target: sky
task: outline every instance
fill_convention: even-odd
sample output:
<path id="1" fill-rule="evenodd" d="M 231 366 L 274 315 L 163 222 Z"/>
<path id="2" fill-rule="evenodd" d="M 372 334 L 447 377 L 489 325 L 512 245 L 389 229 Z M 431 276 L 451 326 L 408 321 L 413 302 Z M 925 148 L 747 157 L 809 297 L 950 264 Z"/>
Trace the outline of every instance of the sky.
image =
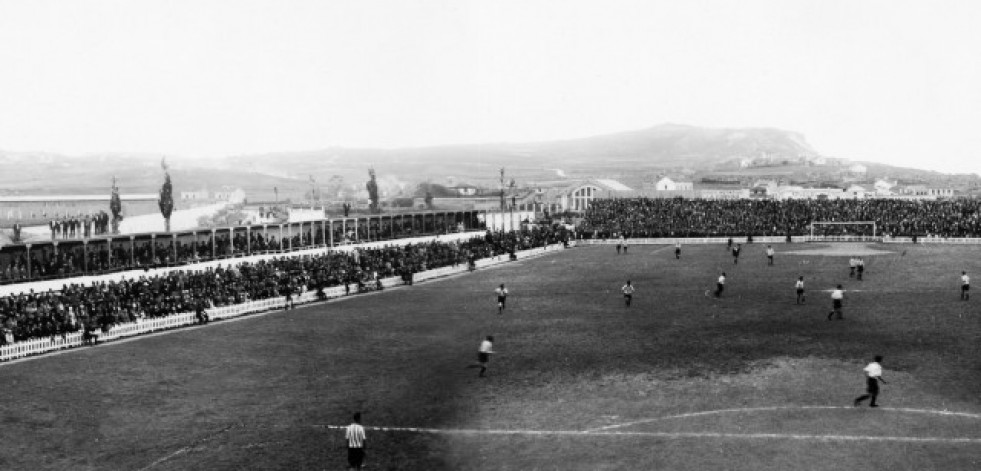
<path id="1" fill-rule="evenodd" d="M 798 131 L 823 155 L 953 172 L 981 172 L 981 2 L 974 0 L 916 1 L 892 0 L 728 0 L 642 1 L 289 0 L 0 0 L 0 149 L 80 155 L 105 152 L 157 153 L 198 158 L 282 151 L 316 150 L 333 146 L 393 147 L 492 142 L 522 142 L 582 137 L 673 123 L 712 127 L 772 127 Z"/>

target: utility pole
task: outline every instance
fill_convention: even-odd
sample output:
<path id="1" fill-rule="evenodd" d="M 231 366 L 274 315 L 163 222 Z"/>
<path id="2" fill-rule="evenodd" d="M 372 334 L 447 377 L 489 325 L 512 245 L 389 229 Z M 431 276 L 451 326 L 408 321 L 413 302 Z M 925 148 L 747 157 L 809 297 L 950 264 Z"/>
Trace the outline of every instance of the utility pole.
<path id="1" fill-rule="evenodd" d="M 504 187 L 505 189 L 504 179 L 505 169 L 502 167 L 500 170 L 500 208 L 502 212 L 505 208 L 505 194 Z"/>
<path id="2" fill-rule="evenodd" d="M 316 181 L 312 175 L 309 176 L 311 190 L 310 191 L 310 197 L 311 209 L 313 209 L 316 202 L 318 198 L 316 186 Z"/>

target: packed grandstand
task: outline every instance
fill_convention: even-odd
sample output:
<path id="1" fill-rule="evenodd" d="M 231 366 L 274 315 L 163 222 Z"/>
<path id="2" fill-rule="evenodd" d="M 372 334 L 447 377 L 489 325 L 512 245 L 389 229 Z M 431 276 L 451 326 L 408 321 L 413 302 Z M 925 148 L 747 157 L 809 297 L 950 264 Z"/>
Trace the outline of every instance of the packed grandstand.
<path id="1" fill-rule="evenodd" d="M 117 324 L 270 298 L 275 298 L 344 285 L 357 285 L 361 291 L 378 286 L 381 278 L 399 276 L 411 283 L 411 274 L 441 267 L 468 264 L 474 260 L 503 255 L 559 242 L 564 236 L 561 232 L 546 228 L 532 227 L 525 230 L 505 232 L 487 232 L 484 236 L 456 242 L 431 241 L 423 244 L 392 245 L 380 248 L 357 248 L 350 251 L 331 251 L 316 255 L 284 255 L 267 261 L 251 262 L 229 260 L 228 266 L 198 270 L 175 270 L 165 274 L 97 283 L 88 286 L 67 282 L 58 290 L 21 293 L 0 298 L 0 315 L 5 331 L 0 344 L 63 336 L 75 332 L 106 332 Z"/>
<path id="2" fill-rule="evenodd" d="M 812 222 L 831 222 L 868 221 L 875 222 L 879 235 L 896 237 L 929 236 L 952 237 L 981 237 L 981 201 L 970 199 L 940 200 L 932 201 L 887 199 L 841 200 L 753 200 L 749 199 L 735 200 L 667 199 L 636 198 L 594 200 L 586 212 L 580 228 L 585 238 L 606 238 L 615 234 L 631 237 L 789 236 L 808 235 Z M 826 235 L 836 234 L 848 230 L 858 230 L 853 226 L 822 227 Z"/>

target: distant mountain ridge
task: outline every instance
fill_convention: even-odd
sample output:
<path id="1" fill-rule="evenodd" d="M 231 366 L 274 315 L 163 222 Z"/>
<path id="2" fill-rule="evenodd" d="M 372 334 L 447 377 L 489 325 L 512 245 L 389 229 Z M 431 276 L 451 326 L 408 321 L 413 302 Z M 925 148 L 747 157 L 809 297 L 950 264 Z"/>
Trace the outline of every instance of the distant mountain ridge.
<path id="1" fill-rule="evenodd" d="M 505 167 L 515 175 L 532 174 L 544 171 L 553 175 L 555 168 L 573 176 L 617 173 L 620 166 L 625 170 L 681 167 L 704 169 L 735 159 L 760 157 L 798 159 L 819 156 L 800 133 L 770 128 L 746 128 L 738 129 L 706 128 L 674 124 L 665 124 L 646 129 L 557 141 L 522 143 L 495 143 L 391 149 L 337 148 L 299 153 L 279 153 L 225 158 L 228 164 L 260 170 L 305 167 L 314 172 L 338 172 L 353 165 L 360 169 L 374 164 L 381 173 L 390 172 L 401 175 L 454 175 L 466 179 L 493 180 L 496 168 Z"/>
<path id="2" fill-rule="evenodd" d="M 251 199 L 271 198 L 275 187 L 280 197 L 299 199 L 311 188 L 311 176 L 321 185 L 340 179 L 350 188 L 364 188 L 368 167 L 374 167 L 389 197 L 413 188 L 420 182 L 444 183 L 452 181 L 490 187 L 498 185 L 500 167 L 505 169 L 507 178 L 516 180 L 519 186 L 537 182 L 583 178 L 620 178 L 630 185 L 655 174 L 681 171 L 700 173 L 721 169 L 738 172 L 742 160 L 758 160 L 804 162 L 821 156 L 799 132 L 770 128 L 709 128 L 677 124 L 663 124 L 643 129 L 573 139 L 524 143 L 495 143 L 387 149 L 337 147 L 319 150 L 234 156 L 219 159 L 199 160 L 168 156 L 176 192 L 226 186 L 243 187 Z M 70 158 L 43 152 L 0 152 L 3 170 L 0 174 L 0 193 L 107 193 L 113 174 L 118 177 L 122 191 L 130 193 L 157 192 L 162 181 L 161 155 L 104 153 L 81 158 Z M 895 168 L 905 174 L 939 175 L 935 172 Z M 870 164 L 877 171 L 889 172 L 890 167 L 880 164 Z"/>

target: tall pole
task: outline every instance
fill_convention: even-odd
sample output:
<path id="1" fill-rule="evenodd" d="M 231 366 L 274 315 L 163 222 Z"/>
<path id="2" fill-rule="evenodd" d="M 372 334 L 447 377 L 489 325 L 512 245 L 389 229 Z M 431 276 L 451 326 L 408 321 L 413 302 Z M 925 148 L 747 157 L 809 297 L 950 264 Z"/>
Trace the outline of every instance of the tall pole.
<path id="1" fill-rule="evenodd" d="M 504 177 L 505 173 L 505 169 L 502 167 L 500 170 L 500 208 L 503 213 L 505 206 Z"/>

